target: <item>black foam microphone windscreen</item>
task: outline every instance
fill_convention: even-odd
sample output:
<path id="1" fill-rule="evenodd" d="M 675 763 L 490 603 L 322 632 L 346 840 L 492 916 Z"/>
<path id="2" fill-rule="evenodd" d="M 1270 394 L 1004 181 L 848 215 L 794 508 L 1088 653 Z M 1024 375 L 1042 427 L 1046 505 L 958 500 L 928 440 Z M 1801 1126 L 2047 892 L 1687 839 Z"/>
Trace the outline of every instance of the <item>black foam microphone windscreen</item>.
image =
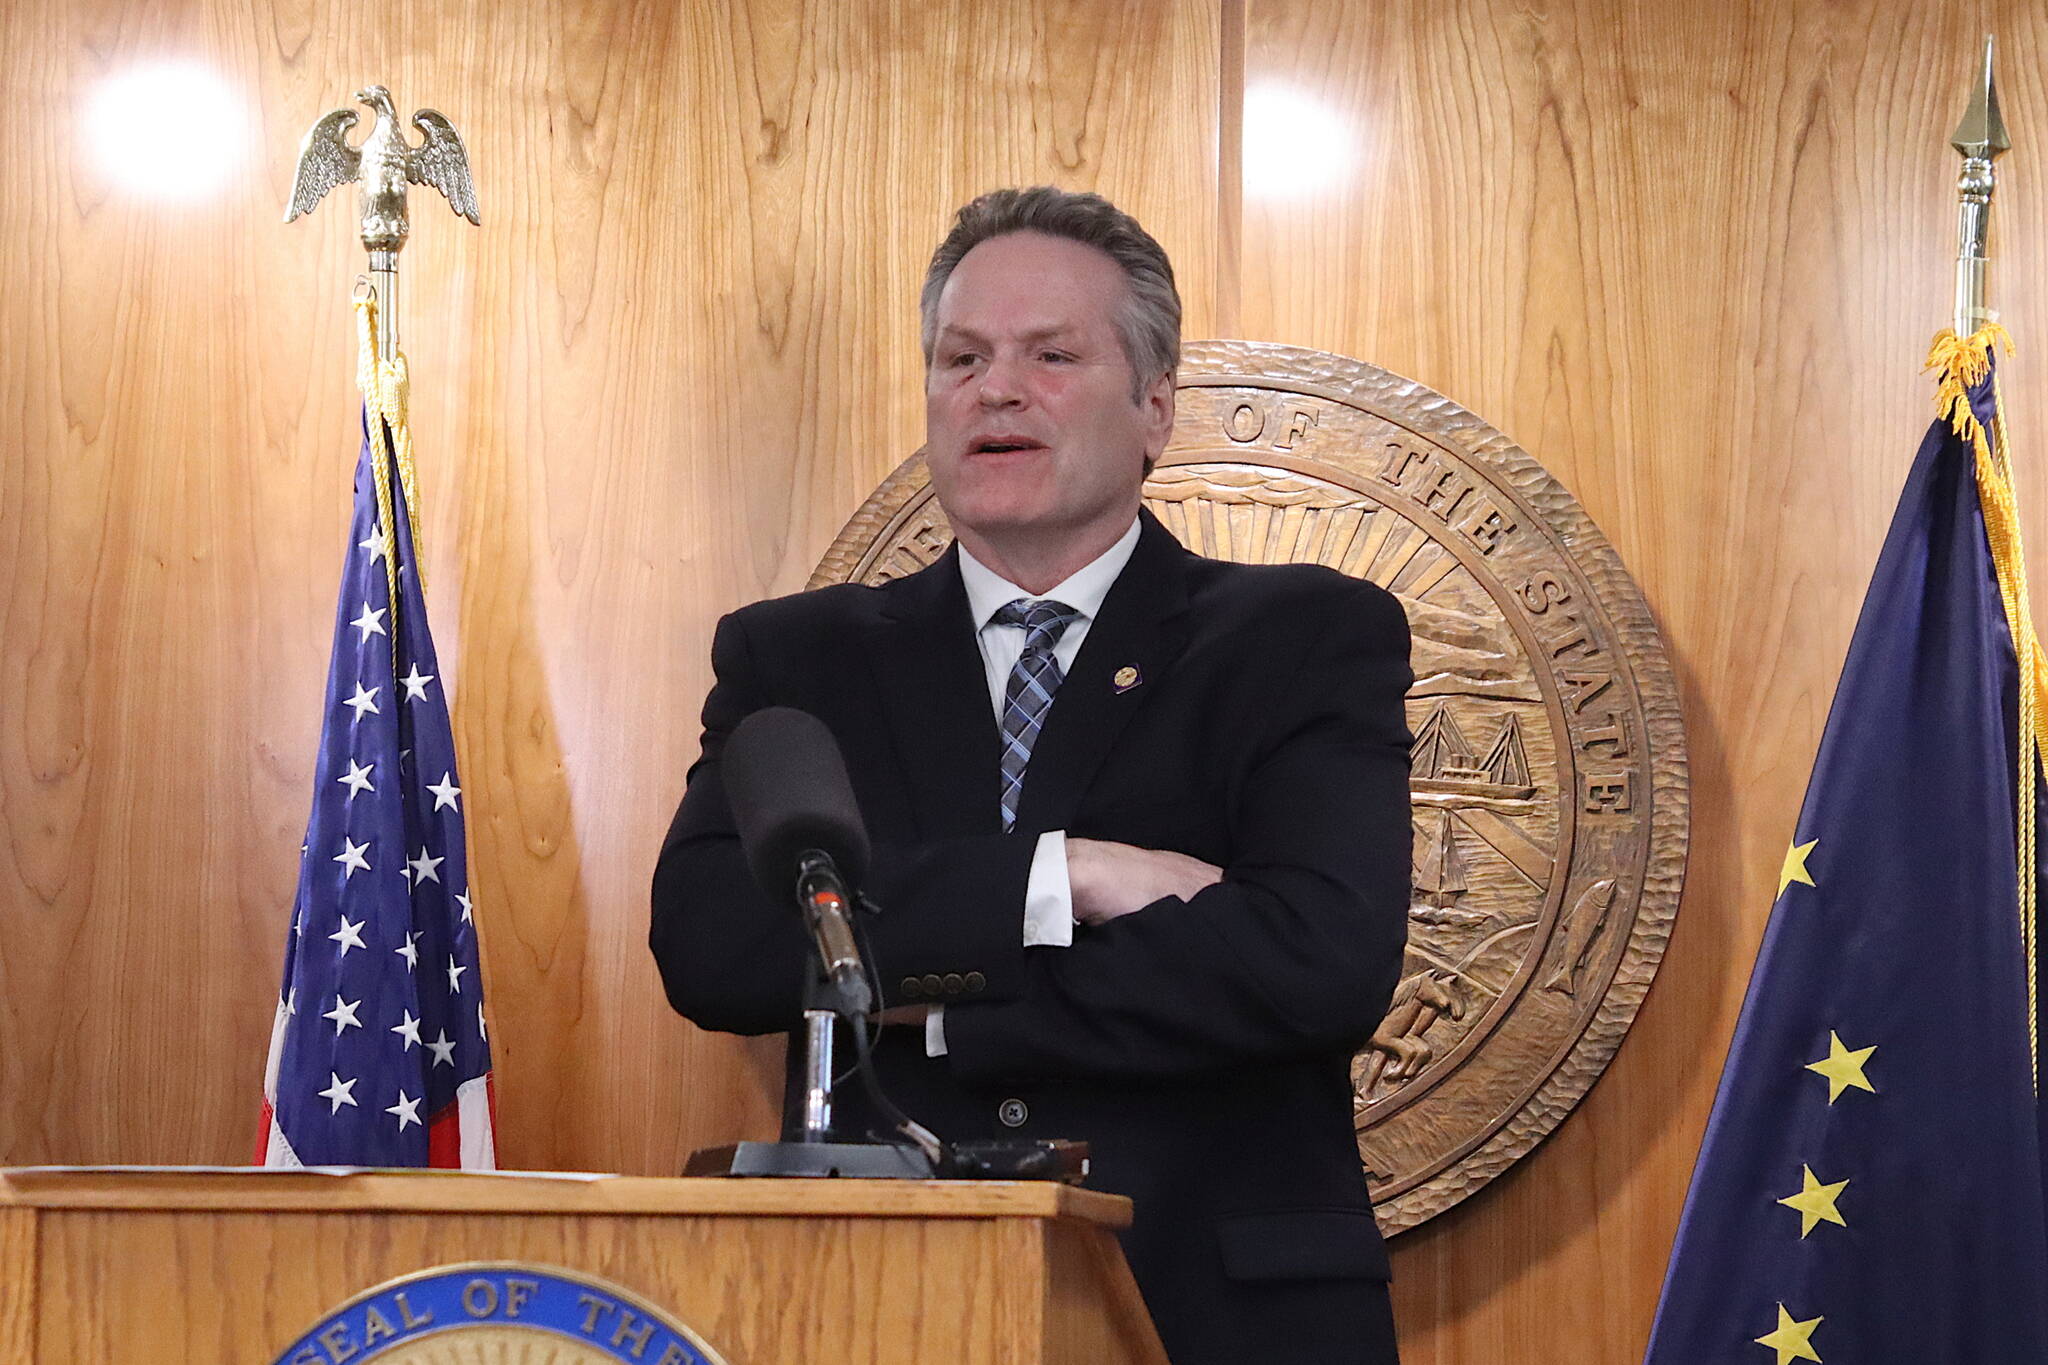
<path id="1" fill-rule="evenodd" d="M 809 713 L 789 707 L 770 707 L 745 716 L 728 739 L 720 762 L 724 785 L 745 855 L 756 880 L 773 899 L 786 900 L 794 893 L 801 857 L 812 850 L 828 855 L 848 885 L 858 887 L 870 858 L 867 834 L 838 745 L 825 723 Z"/>

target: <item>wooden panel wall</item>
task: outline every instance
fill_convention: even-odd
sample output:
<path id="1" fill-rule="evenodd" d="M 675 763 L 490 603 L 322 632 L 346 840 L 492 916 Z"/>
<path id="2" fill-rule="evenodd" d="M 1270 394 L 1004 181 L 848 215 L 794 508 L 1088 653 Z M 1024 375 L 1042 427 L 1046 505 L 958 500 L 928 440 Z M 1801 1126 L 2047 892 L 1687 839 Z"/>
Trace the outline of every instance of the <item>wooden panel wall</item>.
<path id="1" fill-rule="evenodd" d="M 1663 971 L 1612 1068 L 1550 1142 L 1489 1191 L 1396 1243 L 1396 1306 L 1408 1364 L 1640 1360 L 1678 1212 L 1841 660 L 1904 473 L 1932 409 L 1918 363 L 1949 311 L 1956 159 L 1945 143 L 1963 109 L 1970 58 L 1987 30 L 1998 33 L 2002 99 L 2017 149 L 2000 173 L 1994 297 L 2022 344 L 2005 371 L 2023 467 L 2037 469 L 2048 430 L 2048 239 L 2039 232 L 2048 126 L 2036 58 L 2048 34 L 2039 9 L 1897 3 L 1708 5 L 1408 3 L 1335 7 L 1308 0 L 1246 0 L 1245 88 L 1272 82 L 1314 100 L 1349 125 L 1360 149 L 1352 175 L 1323 193 L 1244 200 L 1240 321 L 1245 334 L 1362 356 L 1451 394 L 1519 440 L 1577 495 L 1623 556 L 1657 615 L 1682 686 L 1696 804 L 1686 893 Z M 2037 490 L 2028 524 L 2041 544 L 2048 508 Z"/>
<path id="2" fill-rule="evenodd" d="M 1575 491 L 1633 569 L 1663 625 L 1685 692 L 1697 810 L 1688 893 L 1663 974 L 1608 1076 L 1550 1142 L 1480 1197 L 1396 1244 L 1398 1302 L 1410 1364 L 1638 1359 L 1695 1147 L 1854 612 L 1928 403 L 1917 360 L 1947 309 L 1955 123 L 1974 42 L 1996 29 L 2014 140 L 1999 194 L 1994 293 L 2023 344 L 2007 371 L 2022 453 L 2048 441 L 2048 244 L 2040 236 L 2048 16 L 2018 0 L 1937 7 L 1897 0 L 1709 5 L 1285 0 L 975 3 L 302 4 L 287 0 L 15 0 L 0 12 L 0 254 L 14 273 L 0 296 L 0 1161 L 234 1161 L 247 1152 L 310 775 L 354 443 L 349 279 L 360 263 L 344 197 L 290 228 L 277 223 L 300 133 L 366 79 L 449 113 L 470 138 L 486 223 L 477 232 L 418 196 L 405 311 L 425 490 L 430 603 L 455 696 L 508 1164 L 669 1172 L 689 1147 L 771 1127 L 773 1050 L 700 1035 L 668 1014 L 643 947 L 646 875 L 694 745 L 711 621 L 738 602 L 798 587 L 843 518 L 919 437 L 914 287 L 950 207 L 988 185 L 1046 180 L 1105 191 L 1146 220 L 1176 258 L 1194 336 L 1234 334 L 1354 353 L 1444 390 L 1518 439 Z M 247 113 L 245 181 L 201 206 L 143 199 L 96 166 L 82 130 L 102 80 L 171 57 L 217 72 Z M 1277 88 L 1318 105 L 1346 129 L 1348 169 L 1281 198 L 1256 187 L 1273 146 L 1240 120 L 1245 96 Z"/>

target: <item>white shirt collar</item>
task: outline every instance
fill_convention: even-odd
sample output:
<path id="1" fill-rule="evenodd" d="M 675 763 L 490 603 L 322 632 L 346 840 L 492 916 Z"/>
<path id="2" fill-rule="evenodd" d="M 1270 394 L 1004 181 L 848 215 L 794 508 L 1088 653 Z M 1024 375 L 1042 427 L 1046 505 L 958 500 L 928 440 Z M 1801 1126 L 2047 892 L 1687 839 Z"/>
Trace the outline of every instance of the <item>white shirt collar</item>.
<path id="1" fill-rule="evenodd" d="M 1090 620 L 1099 613 L 1108 593 L 1132 555 L 1142 527 L 1136 517 L 1127 531 L 1105 552 L 1043 594 L 1031 594 L 1008 581 L 974 557 L 964 545 L 960 545 L 959 566 L 973 621 L 978 631 L 986 627 L 994 614 L 1007 604 L 1020 598 L 1035 600 L 1055 599 L 1074 609 L 1084 619 Z"/>

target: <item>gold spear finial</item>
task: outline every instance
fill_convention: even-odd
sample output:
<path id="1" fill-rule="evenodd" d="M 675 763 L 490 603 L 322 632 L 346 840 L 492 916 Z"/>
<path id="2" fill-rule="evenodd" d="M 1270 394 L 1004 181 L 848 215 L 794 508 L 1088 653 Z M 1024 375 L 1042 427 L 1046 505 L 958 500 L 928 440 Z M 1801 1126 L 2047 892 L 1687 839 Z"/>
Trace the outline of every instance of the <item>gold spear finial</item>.
<path id="1" fill-rule="evenodd" d="M 1986 305 L 1987 240 L 1990 203 L 1995 186 L 1994 160 L 2011 146 L 2000 111 L 1993 74 L 1994 38 L 1987 34 L 1980 77 L 1968 107 L 1953 136 L 1951 145 L 1964 159 L 1958 182 L 1959 207 L 1954 328 L 1959 336 L 1968 337 L 1993 317 Z"/>
<path id="2" fill-rule="evenodd" d="M 1993 63 L 1995 38 L 1988 34 L 1985 40 L 1980 78 L 1967 109 L 1952 137 L 1952 147 L 1965 158 L 1990 159 L 2009 149 L 2011 145 L 2002 118 L 1994 80 Z"/>

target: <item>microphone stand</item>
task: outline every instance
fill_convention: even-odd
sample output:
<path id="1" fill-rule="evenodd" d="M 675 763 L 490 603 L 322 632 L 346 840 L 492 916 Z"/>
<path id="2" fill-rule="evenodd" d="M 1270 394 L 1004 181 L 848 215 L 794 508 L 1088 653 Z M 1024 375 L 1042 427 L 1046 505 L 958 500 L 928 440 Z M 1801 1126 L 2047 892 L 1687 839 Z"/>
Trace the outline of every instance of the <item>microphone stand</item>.
<path id="1" fill-rule="evenodd" d="M 1088 1174 L 1089 1152 L 1087 1143 L 1055 1139 L 945 1143 L 897 1108 L 880 1089 L 870 1057 L 869 1012 L 876 1000 L 853 929 L 852 899 L 830 858 L 817 853 L 805 854 L 794 891 L 817 950 L 803 988 L 804 1047 L 802 1107 L 786 1114 L 780 1142 L 744 1142 L 692 1153 L 684 1175 L 937 1179 L 1047 1179 L 1078 1183 Z M 901 1141 L 845 1141 L 835 1128 L 833 1093 L 837 1079 L 836 1026 L 843 1019 L 856 1046 L 855 1068 L 876 1117 L 895 1125 Z"/>
<path id="2" fill-rule="evenodd" d="M 933 1135 L 901 1114 L 879 1091 L 868 1054 L 867 1014 L 875 999 L 850 932 L 851 906 L 835 867 L 823 855 L 806 855 L 794 892 L 818 950 L 803 987 L 804 1087 L 801 1109 L 786 1113 L 781 1142 L 747 1142 L 695 1152 L 686 1166 L 685 1175 L 720 1174 L 755 1176 L 934 1179 L 944 1159 L 944 1148 Z M 843 1018 L 858 1047 L 856 1068 L 879 1115 L 895 1120 L 907 1139 L 901 1143 L 844 1141 L 835 1129 L 833 1094 L 837 1078 L 836 1023 Z"/>

